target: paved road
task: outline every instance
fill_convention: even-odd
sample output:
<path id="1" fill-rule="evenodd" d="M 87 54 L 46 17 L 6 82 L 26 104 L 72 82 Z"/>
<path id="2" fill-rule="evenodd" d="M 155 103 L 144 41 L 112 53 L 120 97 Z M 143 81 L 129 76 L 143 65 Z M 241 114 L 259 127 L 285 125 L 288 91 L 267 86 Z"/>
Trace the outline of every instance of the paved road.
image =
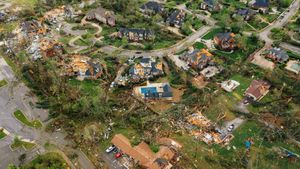
<path id="1" fill-rule="evenodd" d="M 261 40 L 265 41 L 265 46 L 254 54 L 252 62 L 253 63 L 265 69 L 274 69 L 275 65 L 274 63 L 264 58 L 265 57 L 261 55 L 262 52 L 269 48 L 270 48 L 273 43 L 274 40 L 270 39 L 269 36 L 273 28 L 281 28 L 285 25 L 286 25 L 290 18 L 295 15 L 298 11 L 300 2 L 299 0 L 294 0 L 293 2 L 288 9 L 281 14 L 276 20 L 264 29 L 258 34 Z M 286 44 L 282 44 L 279 46 L 284 46 L 284 48 L 293 51 L 300 51 L 300 49 L 292 45 L 288 44 L 284 43 Z M 282 15 L 283 17 L 283 18 L 281 17 Z"/>
<path id="2" fill-rule="evenodd" d="M 206 34 L 212 27 L 213 26 L 204 26 L 201 28 L 196 32 L 190 36 L 187 37 L 176 44 L 168 48 L 161 49 L 157 50 L 145 51 L 131 50 L 127 50 L 118 48 L 111 46 L 106 46 L 101 48 L 101 51 L 106 53 L 109 54 L 115 53 L 121 56 L 129 57 L 136 56 L 154 56 L 161 57 L 166 56 L 169 54 L 173 54 L 181 51 L 194 44 L 196 40 Z M 141 52 L 139 53 L 137 55 L 137 52 Z"/>
<path id="3" fill-rule="evenodd" d="M 296 53 L 300 55 L 300 48 L 296 46 L 286 43 L 281 43 L 280 46 L 281 47 L 287 50 L 294 51 L 292 52 Z"/>
<path id="4" fill-rule="evenodd" d="M 38 109 L 31 105 L 36 102 L 35 97 L 28 95 L 31 91 L 22 83 L 17 81 L 14 75 L 14 73 L 7 64 L 4 59 L 0 55 L 0 79 L 4 79 L 8 81 L 8 85 L 0 88 L 0 126 L 6 129 L 10 134 L 2 140 L 0 140 L 0 169 L 6 169 L 7 165 L 11 163 L 17 164 L 19 163 L 18 158 L 21 154 L 25 153 L 25 151 L 21 149 L 14 151 L 10 151 L 9 145 L 12 143 L 15 136 L 20 136 L 25 139 L 28 139 L 34 141 L 38 144 L 37 149 L 26 153 L 29 160 L 35 157 L 37 153 L 41 152 L 45 152 L 43 145 L 48 142 L 54 144 L 60 148 L 61 150 L 65 150 L 74 152 L 79 155 L 78 160 L 81 168 L 86 169 L 95 169 L 94 165 L 90 161 L 85 155 L 84 153 L 78 150 L 74 150 L 67 146 L 68 144 L 72 144 L 71 142 L 64 139 L 65 135 L 62 133 L 57 132 L 53 133 L 47 133 L 42 130 L 38 130 L 30 128 L 22 124 L 13 117 L 13 112 L 17 110 L 21 110 L 29 119 L 39 119 L 44 122 L 48 117 L 48 112 L 42 109 Z"/>

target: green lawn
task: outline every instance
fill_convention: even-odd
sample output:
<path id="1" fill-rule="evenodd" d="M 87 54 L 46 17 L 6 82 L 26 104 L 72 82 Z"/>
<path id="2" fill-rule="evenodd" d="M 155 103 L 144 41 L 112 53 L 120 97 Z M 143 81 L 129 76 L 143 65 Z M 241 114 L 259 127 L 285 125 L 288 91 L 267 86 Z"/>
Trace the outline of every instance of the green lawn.
<path id="1" fill-rule="evenodd" d="M 19 110 L 18 109 L 15 113 L 14 111 L 14 116 L 21 122 L 26 125 L 30 127 L 35 128 L 37 129 L 42 127 L 42 123 L 38 120 L 34 120 L 30 122 L 24 114 Z"/>
<path id="2" fill-rule="evenodd" d="M 7 81 L 5 80 L 0 80 L 0 87 L 2 87 L 6 85 L 7 85 Z"/>
<path id="3" fill-rule="evenodd" d="M 240 96 L 242 97 L 244 93 L 249 86 L 252 80 L 252 79 L 247 78 L 241 75 L 237 74 L 238 75 L 234 75 L 231 79 L 232 80 L 234 80 L 240 83 L 240 85 L 235 89 L 234 93 L 236 93 Z"/>
<path id="4" fill-rule="evenodd" d="M 220 32 L 221 32 L 221 28 L 217 28 L 213 29 L 202 37 L 202 39 L 207 40 L 213 39 L 216 34 Z"/>
<path id="5" fill-rule="evenodd" d="M 206 45 L 200 42 L 196 42 L 194 45 L 195 48 L 197 49 L 201 49 L 206 48 Z"/>
<path id="6" fill-rule="evenodd" d="M 2 131 L 4 130 L 0 130 L 0 139 L 2 139 L 7 135 Z"/>
<path id="7" fill-rule="evenodd" d="M 30 150 L 36 146 L 36 145 L 35 143 L 31 143 L 29 142 L 23 141 L 16 137 L 14 140 L 14 142 L 9 146 L 14 150 L 15 150 L 21 147 L 22 147 L 27 150 Z"/>

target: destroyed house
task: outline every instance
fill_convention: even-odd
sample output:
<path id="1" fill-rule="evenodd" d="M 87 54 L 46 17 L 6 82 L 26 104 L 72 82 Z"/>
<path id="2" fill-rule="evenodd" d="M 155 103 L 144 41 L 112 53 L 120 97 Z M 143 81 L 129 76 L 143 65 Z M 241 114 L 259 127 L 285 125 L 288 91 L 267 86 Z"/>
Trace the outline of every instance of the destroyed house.
<path id="1" fill-rule="evenodd" d="M 162 13 L 164 10 L 162 4 L 159 3 L 154 1 L 150 1 L 146 3 L 141 6 L 140 9 L 143 13 L 149 14 L 153 14 Z"/>
<path id="2" fill-rule="evenodd" d="M 69 18 L 73 18 L 75 13 L 73 7 L 70 5 L 66 5 L 64 8 L 64 13 L 65 17 Z"/>
<path id="3" fill-rule="evenodd" d="M 243 17 L 243 19 L 247 21 L 251 19 L 255 16 L 256 12 L 250 9 L 237 9 L 236 14 L 235 12 L 234 16 L 239 16 Z"/>
<path id="4" fill-rule="evenodd" d="M 151 57 L 143 57 L 139 63 L 133 65 L 129 70 L 129 76 L 133 79 L 137 79 L 152 78 L 163 74 L 163 67 L 162 62 L 158 62 L 155 58 Z"/>
<path id="5" fill-rule="evenodd" d="M 224 33 L 219 33 L 215 35 L 214 39 L 214 43 L 220 48 L 224 50 L 232 50 L 238 47 L 238 44 L 235 38 L 235 34 L 230 32 L 226 32 Z"/>
<path id="6" fill-rule="evenodd" d="M 222 7 L 220 3 L 216 0 L 204 0 L 200 5 L 200 9 L 211 11 L 219 11 Z"/>
<path id="7" fill-rule="evenodd" d="M 133 147 L 130 142 L 126 137 L 121 134 L 116 134 L 111 141 L 111 143 L 117 147 L 119 149 L 125 154 L 134 160 L 134 162 L 138 164 L 141 167 L 147 169 L 168 169 L 172 167 L 172 164 L 170 163 L 176 156 L 175 152 L 166 146 L 160 146 L 160 150 L 156 153 L 153 152 L 149 146 L 149 145 L 144 142 L 139 143 L 138 145 Z"/>
<path id="8" fill-rule="evenodd" d="M 65 63 L 66 70 L 66 74 L 70 76 L 79 76 L 77 77 L 81 80 L 88 78 L 86 79 L 95 79 L 99 78 L 102 74 L 103 73 L 103 69 L 102 65 L 98 62 L 93 60 L 88 57 L 79 55 L 73 55 L 69 58 L 69 62 L 67 63 Z"/>
<path id="9" fill-rule="evenodd" d="M 90 10 L 87 14 L 86 17 L 87 20 L 96 20 L 102 23 L 106 24 L 110 26 L 115 26 L 115 22 L 116 22 L 115 16 L 113 12 L 114 11 L 109 11 L 101 7 L 98 7 L 98 8 Z"/>
<path id="10" fill-rule="evenodd" d="M 25 34 L 27 36 L 31 37 L 38 34 L 44 34 L 46 31 L 46 29 L 42 27 L 40 23 L 38 21 L 34 20 L 29 20 L 31 21 L 25 21 L 21 23 L 21 29 Z"/>
<path id="11" fill-rule="evenodd" d="M 40 49 L 42 56 L 47 57 L 61 56 L 64 52 L 64 49 L 62 43 L 60 43 L 54 40 L 46 39 L 42 39 L 40 43 Z"/>
<path id="12" fill-rule="evenodd" d="M 287 61 L 289 58 L 288 54 L 283 50 L 279 48 L 273 48 L 269 50 L 268 51 L 268 52 L 266 56 L 266 57 L 271 59 L 277 62 L 278 62 L 282 63 Z"/>
<path id="13" fill-rule="evenodd" d="M 120 28 L 118 32 L 118 37 L 121 38 L 125 37 L 130 41 L 134 41 L 136 42 L 146 40 L 153 40 L 154 38 L 154 32 L 152 30 L 144 29 L 134 29 Z"/>
<path id="14" fill-rule="evenodd" d="M 186 14 L 185 13 L 183 10 L 180 10 L 176 9 L 176 10 L 172 12 L 169 16 L 166 21 L 166 23 L 170 25 L 170 26 L 181 27 L 185 19 Z"/>
<path id="15" fill-rule="evenodd" d="M 187 62 L 192 68 L 197 69 L 202 69 L 208 65 L 212 60 L 212 56 L 213 56 L 208 50 L 204 49 L 199 50 L 199 49 L 192 49 L 186 53 L 182 56 L 179 58 Z"/>
<path id="16" fill-rule="evenodd" d="M 268 93 L 271 86 L 270 85 L 268 82 L 261 80 L 253 80 L 249 87 L 248 88 L 245 93 L 245 97 L 246 96 L 254 100 L 254 101 L 258 101 L 262 98 Z"/>

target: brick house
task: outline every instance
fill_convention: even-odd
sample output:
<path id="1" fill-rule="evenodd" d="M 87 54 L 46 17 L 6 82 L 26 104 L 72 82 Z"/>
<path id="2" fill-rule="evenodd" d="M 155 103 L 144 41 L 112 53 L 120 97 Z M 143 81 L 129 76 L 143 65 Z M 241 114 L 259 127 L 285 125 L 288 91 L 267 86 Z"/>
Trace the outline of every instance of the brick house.
<path id="1" fill-rule="evenodd" d="M 144 29 L 134 29 L 120 28 L 117 34 L 118 37 L 121 38 L 126 37 L 129 41 L 140 42 L 138 41 L 149 40 L 153 40 L 155 38 L 154 33 L 152 30 Z"/>
<path id="2" fill-rule="evenodd" d="M 223 50 L 224 50 L 228 51 L 236 49 L 238 46 L 238 44 L 235 38 L 235 34 L 230 32 L 225 32 L 227 33 L 219 33 L 214 36 L 214 42 L 216 46 Z"/>

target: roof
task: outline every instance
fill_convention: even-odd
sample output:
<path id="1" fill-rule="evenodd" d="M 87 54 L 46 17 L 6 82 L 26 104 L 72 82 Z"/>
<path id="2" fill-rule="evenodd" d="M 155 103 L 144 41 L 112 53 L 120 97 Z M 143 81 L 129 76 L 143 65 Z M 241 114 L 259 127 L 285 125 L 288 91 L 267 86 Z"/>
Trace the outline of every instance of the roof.
<path id="1" fill-rule="evenodd" d="M 146 29 L 132 28 L 120 28 L 119 31 L 120 33 L 125 34 L 129 33 L 130 32 L 139 34 L 148 35 L 154 35 L 154 31 L 150 29 Z"/>
<path id="2" fill-rule="evenodd" d="M 287 66 L 285 68 L 290 71 L 295 72 L 293 73 L 299 74 L 300 70 L 300 62 L 295 60 L 290 60 L 287 64 Z"/>
<path id="3" fill-rule="evenodd" d="M 240 8 L 242 9 L 237 9 L 236 14 L 243 16 L 252 15 L 254 15 L 256 13 L 252 10 L 247 8 L 245 9 Z"/>
<path id="4" fill-rule="evenodd" d="M 92 18 L 97 18 L 97 16 L 108 18 L 114 18 L 115 16 L 113 12 L 114 11 L 110 11 L 105 9 L 101 7 L 98 7 L 98 8 L 90 10 L 87 14 L 86 16 Z"/>
<path id="5" fill-rule="evenodd" d="M 140 8 L 144 10 L 151 10 L 155 12 L 155 13 L 159 13 L 163 11 L 163 8 L 161 4 L 157 2 L 153 1 L 150 1 L 146 3 L 141 6 Z"/>
<path id="6" fill-rule="evenodd" d="M 158 138 L 157 140 L 158 144 L 164 145 L 165 146 L 172 147 L 177 149 L 181 149 L 182 147 L 182 145 L 176 141 L 170 138 L 169 138 L 163 137 L 165 138 Z"/>
<path id="7" fill-rule="evenodd" d="M 265 95 L 268 91 L 270 87 L 270 84 L 268 82 L 261 80 L 253 80 L 249 87 L 246 91 L 245 94 L 253 97 L 257 100 L 258 100 Z"/>
<path id="8" fill-rule="evenodd" d="M 170 149 L 167 147 L 161 146 L 159 152 L 155 154 L 150 148 L 149 145 L 142 141 L 140 144 L 134 147 L 131 146 L 130 142 L 126 137 L 121 134 L 116 134 L 113 138 L 111 142 L 112 142 L 112 144 L 119 148 L 122 152 L 128 155 L 134 159 L 140 165 L 150 169 L 160 169 L 159 164 L 157 159 L 161 159 L 170 160 L 174 157 L 175 153 Z M 163 161 L 167 163 L 169 162 L 167 161 Z"/>
<path id="9" fill-rule="evenodd" d="M 254 7 L 261 8 L 265 8 L 269 7 L 269 0 L 255 0 L 255 2 L 253 4 Z"/>
<path id="10" fill-rule="evenodd" d="M 218 33 L 214 36 L 223 41 L 229 41 L 236 35 L 234 33 L 230 32 L 227 32 L 223 33 Z"/>
<path id="11" fill-rule="evenodd" d="M 203 2 L 212 7 L 213 6 L 219 3 L 218 2 L 217 0 L 204 0 Z"/>
<path id="12" fill-rule="evenodd" d="M 171 24 L 177 25 L 181 26 L 183 23 L 185 18 L 185 14 L 183 10 L 179 10 L 177 9 L 171 13 L 167 19 L 167 23 L 168 22 Z"/>
<path id="13" fill-rule="evenodd" d="M 280 48 L 273 48 L 269 50 L 269 53 L 273 55 L 278 59 L 282 61 L 287 61 L 289 58 L 288 54 L 285 52 L 287 51 L 285 51 Z"/>
<path id="14" fill-rule="evenodd" d="M 183 57 L 189 61 L 190 62 L 197 65 L 200 69 L 208 63 L 208 61 L 210 61 L 212 56 L 213 56 L 208 50 L 204 49 L 198 50 L 200 49 L 196 49 L 191 52 L 187 52 Z"/>

